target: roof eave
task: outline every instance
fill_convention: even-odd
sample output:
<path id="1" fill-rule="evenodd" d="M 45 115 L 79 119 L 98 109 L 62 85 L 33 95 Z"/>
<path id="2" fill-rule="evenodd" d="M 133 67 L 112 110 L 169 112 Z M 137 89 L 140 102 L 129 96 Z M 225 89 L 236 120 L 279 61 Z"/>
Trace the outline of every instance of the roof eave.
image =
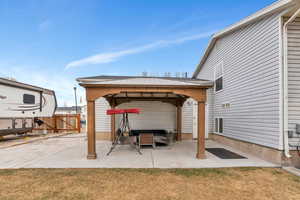
<path id="1" fill-rule="evenodd" d="M 286 9 L 296 4 L 294 0 L 283 0 L 275 3 L 274 4 L 276 5 L 272 5 L 262 9 L 259 11 L 240 21 L 225 29 L 214 34 L 207 47 L 204 54 L 201 59 L 194 73 L 193 74 L 192 78 L 196 78 L 198 75 L 200 71 L 202 66 L 205 62 L 208 56 L 213 48 L 215 44 L 218 39 L 239 29 L 262 18 L 273 13 L 278 11 L 282 9 Z"/>
<path id="2" fill-rule="evenodd" d="M 16 81 L 8 80 L 10 79 L 2 78 L 0 76 L 0 84 L 6 85 L 12 87 L 24 89 L 38 92 L 42 92 L 53 93 L 53 94 L 55 93 L 54 90 L 52 90 L 29 84 Z"/>
<path id="3" fill-rule="evenodd" d="M 192 78 L 197 78 L 197 76 L 199 73 L 202 65 L 205 63 L 206 59 L 210 53 L 216 42 L 217 38 L 216 38 L 213 36 L 208 45 L 206 49 L 205 50 L 204 54 L 201 59 L 199 64 L 198 64 L 196 69 L 194 73 L 193 74 Z"/>
<path id="4" fill-rule="evenodd" d="M 213 87 L 213 83 L 211 81 L 207 81 L 207 82 L 202 84 L 196 85 L 148 85 L 138 84 L 134 85 L 128 84 L 107 84 L 89 83 L 84 83 L 82 82 L 78 84 L 81 86 L 87 88 L 101 87 L 106 88 L 144 88 L 171 88 L 169 87 L 176 88 L 209 88 Z"/>

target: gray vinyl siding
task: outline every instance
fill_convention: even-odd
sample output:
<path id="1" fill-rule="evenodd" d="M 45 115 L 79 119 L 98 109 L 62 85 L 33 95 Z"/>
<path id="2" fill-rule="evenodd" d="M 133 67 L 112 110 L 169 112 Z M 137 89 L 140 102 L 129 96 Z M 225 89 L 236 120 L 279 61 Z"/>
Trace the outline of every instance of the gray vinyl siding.
<path id="1" fill-rule="evenodd" d="M 139 108 L 140 110 L 140 114 L 136 115 L 136 114 L 129 115 L 130 128 L 135 129 L 163 129 L 168 131 L 172 131 L 176 130 L 176 108 L 174 105 L 157 101 L 131 101 L 133 102 L 125 103 L 121 104 L 121 105 L 117 107 L 122 109 L 129 108 Z M 117 116 L 117 121 L 119 121 L 121 116 Z"/>
<path id="2" fill-rule="evenodd" d="M 182 133 L 192 133 L 193 131 L 193 103 L 195 103 L 195 101 L 191 99 L 188 99 L 184 104 L 182 108 Z"/>
<path id="3" fill-rule="evenodd" d="M 207 106 L 208 110 L 208 119 L 207 117 L 208 123 L 208 133 L 213 133 L 214 131 L 214 89 L 212 88 L 207 90 L 207 100 L 208 108 Z"/>
<path id="4" fill-rule="evenodd" d="M 107 102 L 105 98 L 100 98 L 95 101 L 95 116 L 96 125 L 95 123 L 96 128 L 96 132 L 109 132 L 111 129 L 111 120 L 110 116 L 106 115 L 106 110 L 110 109 L 110 106 L 108 102 Z"/>
<path id="5" fill-rule="evenodd" d="M 297 18 L 294 22 L 289 25 L 288 30 L 288 95 L 289 129 L 295 132 L 296 124 L 300 124 L 300 18 Z M 294 145 L 298 144 L 300 141 L 300 139 L 293 138 L 295 139 L 290 139 L 290 143 Z M 293 135 L 297 137 L 296 133 Z"/>
<path id="6" fill-rule="evenodd" d="M 248 25 L 219 39 L 215 45 L 199 73 L 198 78 L 205 79 L 214 80 L 214 71 L 217 64 L 223 62 L 223 90 L 213 95 L 211 102 L 213 102 L 212 115 L 209 119 L 211 124 L 215 124 L 213 118 L 219 117 L 223 118 L 224 126 L 223 132 L 221 135 L 239 140 L 257 144 L 278 149 L 282 149 L 281 139 L 280 122 L 280 62 L 279 51 L 280 47 L 279 32 L 279 12 L 268 16 L 254 23 Z M 230 108 L 225 108 L 221 105 L 229 103 Z"/>
<path id="7" fill-rule="evenodd" d="M 131 128 L 140 129 L 164 129 L 170 131 L 174 131 L 176 128 L 176 107 L 171 104 L 153 101 L 148 102 L 142 101 L 133 102 L 121 104 L 118 108 L 137 108 L 141 109 L 141 114 L 137 115 L 131 115 L 130 118 Z M 106 115 L 106 110 L 110 108 L 109 103 L 103 98 L 98 98 L 95 103 L 96 125 L 96 132 L 109 132 L 110 130 L 111 119 L 110 116 Z M 191 103 L 187 103 L 193 101 L 190 99 L 183 104 L 182 113 L 182 133 L 192 133 L 193 129 L 193 107 Z M 117 121 L 119 121 L 119 117 L 117 117 Z"/>

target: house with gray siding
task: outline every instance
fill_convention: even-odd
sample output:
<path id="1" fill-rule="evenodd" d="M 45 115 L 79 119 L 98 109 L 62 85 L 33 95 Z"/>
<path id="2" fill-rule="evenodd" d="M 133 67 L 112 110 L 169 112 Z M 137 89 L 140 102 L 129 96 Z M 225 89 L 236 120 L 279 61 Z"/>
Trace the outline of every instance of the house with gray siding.
<path id="1" fill-rule="evenodd" d="M 296 146 L 300 144 L 300 36 L 300 0 L 280 0 L 231 26 L 213 35 L 203 56 L 194 73 L 193 78 L 210 80 L 215 82 L 215 87 L 208 90 L 208 108 L 209 131 L 211 138 L 236 147 L 243 151 L 251 152 L 266 159 L 280 163 L 287 160 L 294 162 L 299 157 L 296 151 Z"/>
<path id="2" fill-rule="evenodd" d="M 206 90 L 205 119 L 205 129 L 206 138 L 210 138 L 243 151 L 253 154 L 267 160 L 280 164 L 300 163 L 297 147 L 300 143 L 300 0 L 280 0 L 233 25 L 213 35 L 204 54 L 193 75 L 192 79 L 185 79 L 150 77 L 101 77 L 83 78 L 94 81 L 100 78 L 110 83 L 111 79 L 119 84 L 129 84 L 133 79 L 138 84 L 159 85 L 165 81 L 174 83 L 198 80 L 208 80 L 215 86 Z M 159 101 L 132 101 L 120 104 L 116 108 L 130 108 L 137 107 L 141 109 L 141 115 L 131 118 L 131 126 L 136 129 L 162 129 L 172 132 L 178 132 L 179 128 L 183 139 L 197 139 L 198 121 L 197 115 L 198 107 L 197 102 L 190 98 L 182 106 L 182 118 L 180 125 L 176 124 L 178 114 L 176 106 Z M 104 112 L 112 107 L 103 96 L 95 101 L 95 126 L 96 138 L 102 140 L 111 140 L 112 118 Z"/>

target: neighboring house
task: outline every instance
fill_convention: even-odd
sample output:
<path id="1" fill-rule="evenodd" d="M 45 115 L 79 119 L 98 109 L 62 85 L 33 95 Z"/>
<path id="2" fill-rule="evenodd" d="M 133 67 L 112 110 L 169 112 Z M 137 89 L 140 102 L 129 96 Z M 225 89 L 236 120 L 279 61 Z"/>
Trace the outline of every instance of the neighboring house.
<path id="1" fill-rule="evenodd" d="M 82 106 L 77 106 L 77 110 L 76 111 L 76 106 L 66 107 L 68 106 L 61 107 L 57 107 L 56 112 L 55 110 L 55 114 L 69 115 L 76 114 L 80 114 L 80 117 L 83 124 L 87 123 L 86 122 L 86 116 L 87 110 L 86 105 Z"/>
<path id="2" fill-rule="evenodd" d="M 57 107 L 56 112 L 55 110 L 55 114 L 75 114 L 79 113 L 77 114 L 81 113 L 81 109 L 83 109 L 79 106 L 78 105 L 76 110 L 76 106 L 72 106 L 70 107 L 64 106 L 66 107 Z"/>
<path id="3" fill-rule="evenodd" d="M 299 156 L 293 151 L 300 140 L 300 129 L 296 131 L 296 127 L 300 122 L 300 8 L 299 1 L 293 0 L 278 1 L 237 23 L 213 35 L 211 40 L 192 78 L 205 79 L 215 81 L 215 87 L 208 92 L 209 115 L 209 131 L 214 139 L 229 144 L 267 159 L 280 163 L 287 157 L 292 157 L 292 161 Z"/>
<path id="4" fill-rule="evenodd" d="M 87 117 L 87 105 L 83 105 L 82 107 L 81 105 L 81 118 L 84 122 L 85 124 Z"/>

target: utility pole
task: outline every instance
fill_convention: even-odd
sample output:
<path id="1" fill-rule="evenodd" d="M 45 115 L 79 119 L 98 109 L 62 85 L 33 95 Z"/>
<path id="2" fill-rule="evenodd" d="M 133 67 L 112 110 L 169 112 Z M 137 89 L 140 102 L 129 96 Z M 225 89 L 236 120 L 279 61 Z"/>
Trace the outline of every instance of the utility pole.
<path id="1" fill-rule="evenodd" d="M 75 104 L 76 114 L 78 114 L 77 101 L 77 91 L 76 93 L 77 89 L 78 88 L 74 87 L 74 92 L 75 100 Z"/>

